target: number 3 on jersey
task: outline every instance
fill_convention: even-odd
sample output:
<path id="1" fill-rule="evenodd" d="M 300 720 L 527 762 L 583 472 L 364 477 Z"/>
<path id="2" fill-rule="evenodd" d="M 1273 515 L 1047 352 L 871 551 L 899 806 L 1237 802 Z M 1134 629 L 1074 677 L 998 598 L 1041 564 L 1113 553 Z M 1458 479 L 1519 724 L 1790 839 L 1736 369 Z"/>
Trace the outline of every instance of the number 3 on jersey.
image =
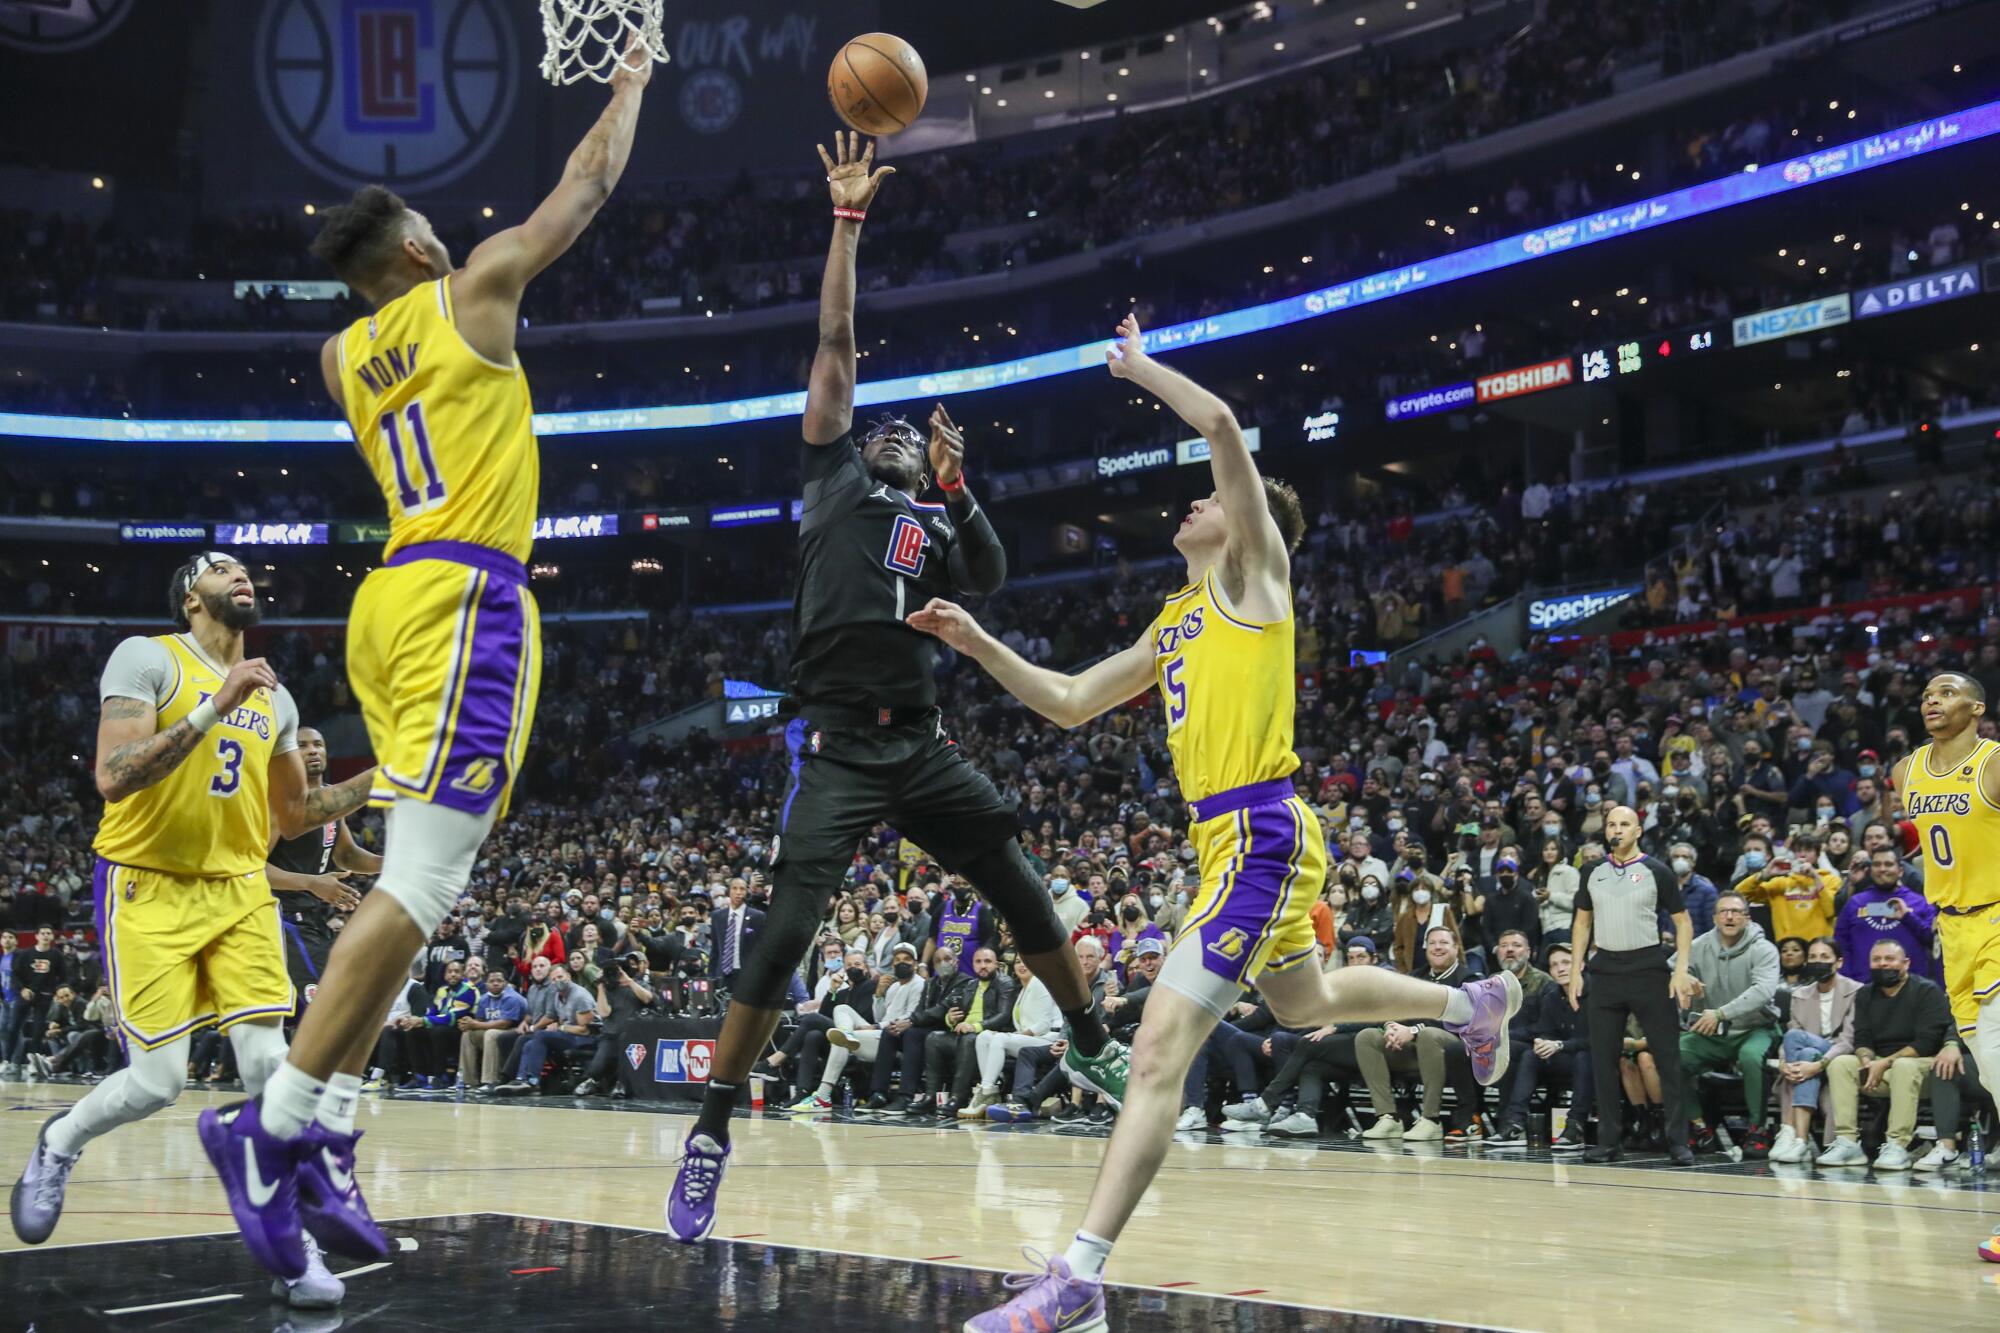
<path id="1" fill-rule="evenodd" d="M 1177 729 L 1185 720 L 1188 710 L 1187 686 L 1182 677 L 1185 659 L 1177 656 L 1168 660 L 1162 670 L 1162 679 L 1166 696 L 1169 730 Z"/>
<path id="2" fill-rule="evenodd" d="M 395 470 L 399 503 L 405 516 L 420 514 L 445 499 L 448 491 L 436 465 L 420 401 L 412 401 L 403 410 L 402 417 L 407 418 L 408 432 L 421 472 L 418 476 L 406 456 L 403 423 L 395 412 L 383 413 L 379 425 Z"/>

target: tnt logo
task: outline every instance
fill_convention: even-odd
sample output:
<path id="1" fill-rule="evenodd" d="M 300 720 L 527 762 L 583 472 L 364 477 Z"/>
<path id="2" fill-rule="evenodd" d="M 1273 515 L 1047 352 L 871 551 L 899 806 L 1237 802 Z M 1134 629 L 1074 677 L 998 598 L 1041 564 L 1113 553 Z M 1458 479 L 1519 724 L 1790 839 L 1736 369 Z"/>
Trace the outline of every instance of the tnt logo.
<path id="1" fill-rule="evenodd" d="M 631 1068 L 636 1072 L 642 1068 L 645 1060 L 646 1048 L 642 1043 L 634 1043 L 626 1046 L 624 1050 L 624 1054 Z"/>
<path id="2" fill-rule="evenodd" d="M 895 521 L 884 563 L 891 570 L 914 577 L 922 573 L 929 537 L 922 525 L 908 515 L 899 515 Z"/>
<path id="3" fill-rule="evenodd" d="M 715 1042 L 711 1040 L 661 1040 L 656 1044 L 655 1081 L 663 1083 L 707 1083 L 712 1065 Z"/>

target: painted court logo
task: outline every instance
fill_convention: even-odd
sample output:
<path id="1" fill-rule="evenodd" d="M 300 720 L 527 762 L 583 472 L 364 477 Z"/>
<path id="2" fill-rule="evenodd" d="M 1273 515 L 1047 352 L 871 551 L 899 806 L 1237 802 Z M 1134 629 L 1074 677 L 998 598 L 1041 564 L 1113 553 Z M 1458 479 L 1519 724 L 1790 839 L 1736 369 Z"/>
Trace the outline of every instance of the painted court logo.
<path id="1" fill-rule="evenodd" d="M 377 181 L 402 191 L 433 187 L 454 179 L 483 158 L 507 124 L 516 90 L 517 64 L 511 21 L 496 0 L 275 0 L 265 6 L 252 58 L 259 93 L 272 128 L 299 161 L 330 179 L 352 186 Z"/>

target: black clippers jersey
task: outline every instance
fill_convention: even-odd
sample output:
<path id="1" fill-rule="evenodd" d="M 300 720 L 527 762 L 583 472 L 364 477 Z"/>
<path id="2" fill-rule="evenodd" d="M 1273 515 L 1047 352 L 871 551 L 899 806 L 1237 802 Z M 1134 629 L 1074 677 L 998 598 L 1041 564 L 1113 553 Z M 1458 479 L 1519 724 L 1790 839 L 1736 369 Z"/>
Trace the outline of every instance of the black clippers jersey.
<path id="1" fill-rule="evenodd" d="M 338 820 L 308 830 L 296 838 L 280 840 L 269 854 L 268 862 L 278 868 L 298 874 L 318 876 L 329 872 L 341 825 Z M 301 912 L 323 917 L 331 914 L 330 906 L 310 893 L 275 891 L 281 910 L 288 919 L 296 919 Z"/>
<path id="2" fill-rule="evenodd" d="M 801 561 L 795 598 L 790 694 L 798 703 L 819 702 L 866 708 L 928 708 L 935 704 L 936 639 L 910 627 L 904 619 L 934 597 L 955 595 L 947 563 L 956 535 L 945 506 L 917 502 L 868 474 L 851 434 L 827 446 L 804 445 L 804 502 L 800 534 Z"/>

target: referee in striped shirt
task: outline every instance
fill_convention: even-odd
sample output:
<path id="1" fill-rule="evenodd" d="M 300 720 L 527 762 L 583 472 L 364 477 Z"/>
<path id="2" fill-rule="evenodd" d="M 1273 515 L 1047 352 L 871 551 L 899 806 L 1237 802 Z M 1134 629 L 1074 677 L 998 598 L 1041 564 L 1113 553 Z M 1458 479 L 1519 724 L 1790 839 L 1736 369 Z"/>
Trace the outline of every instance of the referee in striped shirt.
<path id="1" fill-rule="evenodd" d="M 1599 1117 L 1598 1143 L 1586 1153 L 1586 1161 L 1607 1162 L 1622 1158 L 1622 1095 L 1619 1072 L 1628 1014 L 1637 1018 L 1658 1070 L 1663 1092 L 1668 1155 L 1675 1165 L 1692 1165 L 1679 1055 L 1680 1028 L 1676 1008 L 1686 1010 L 1694 999 L 1694 983 L 1688 971 L 1693 931 L 1678 879 L 1670 867 L 1638 850 L 1642 821 L 1634 809 L 1618 805 L 1605 817 L 1604 838 L 1609 854 L 1583 877 L 1574 900 L 1573 949 L 1580 962 L 1568 984 L 1568 1001 L 1586 1014 Z M 1657 924 L 1660 910 L 1672 915 L 1676 945 L 1671 970 Z"/>

